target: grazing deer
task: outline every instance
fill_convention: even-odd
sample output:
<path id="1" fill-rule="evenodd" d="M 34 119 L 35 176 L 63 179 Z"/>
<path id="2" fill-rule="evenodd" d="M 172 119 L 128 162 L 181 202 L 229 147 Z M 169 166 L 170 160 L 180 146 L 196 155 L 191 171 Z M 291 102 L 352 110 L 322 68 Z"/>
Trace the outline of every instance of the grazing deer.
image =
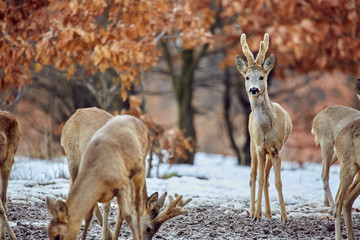
<path id="1" fill-rule="evenodd" d="M 14 163 L 14 157 L 18 147 L 22 134 L 19 122 L 16 119 L 12 113 L 5 111 L 0 111 L 0 174 L 1 178 L 0 195 L 1 200 L 0 203 L 1 232 L 0 239 L 5 239 L 5 226 L 11 239 L 16 239 L 15 235 L 13 231 L 10 226 L 6 216 L 7 206 L 7 192 L 8 182 L 13 163 Z"/>
<path id="2" fill-rule="evenodd" d="M 335 236 L 337 240 L 341 240 L 341 212 L 343 212 L 348 239 L 352 240 L 355 239 L 353 230 L 351 212 L 353 203 L 360 193 L 360 180 L 359 176 L 360 172 L 360 118 L 357 118 L 349 123 L 340 131 L 335 139 L 335 144 L 334 146 L 335 152 L 340 164 L 340 180 L 339 189 L 337 193 L 334 214 L 335 220 Z M 355 182 L 354 180 L 355 176 L 357 176 Z"/>
<path id="3" fill-rule="evenodd" d="M 328 107 L 321 111 L 314 117 L 312 125 L 312 132 L 315 137 L 315 141 L 316 145 L 320 144 L 322 156 L 322 176 L 323 186 L 325 194 L 324 203 L 325 206 L 330 206 L 331 210 L 334 211 L 334 201 L 331 192 L 329 184 L 329 173 L 330 167 L 337 159 L 336 155 L 334 152 L 334 143 L 335 139 L 341 130 L 348 124 L 354 120 L 360 117 L 360 112 L 357 110 L 349 107 L 338 105 L 334 105 Z"/>
<path id="4" fill-rule="evenodd" d="M 105 111 L 94 107 L 95 108 L 90 108 L 78 109 L 69 119 L 64 126 L 62 131 L 61 142 L 67 156 L 70 175 L 70 186 L 74 182 L 78 174 L 82 155 L 87 145 L 94 133 L 104 125 L 113 116 Z M 144 239 L 151 239 L 156 233 L 164 222 L 172 218 L 182 214 L 186 214 L 188 212 L 183 207 L 192 200 L 190 199 L 183 201 L 181 196 L 176 196 L 176 200 L 170 203 L 166 209 L 159 215 L 160 211 L 164 204 L 166 193 L 165 193 L 158 199 L 158 193 L 155 193 L 148 197 L 145 184 L 143 193 L 144 211 L 142 218 L 143 227 L 142 228 Z M 96 203 L 95 208 L 95 214 L 99 222 L 103 227 L 102 239 L 111 239 L 112 237 L 111 231 L 107 228 L 107 218 L 110 207 L 109 202 L 103 205 L 104 209 L 104 216 L 103 218 Z M 88 216 L 85 220 L 83 239 L 86 239 L 86 233 L 91 220 Z M 118 228 L 114 235 L 115 240 L 119 234 L 120 229 Z M 171 196 L 168 197 L 171 201 Z"/>
<path id="5" fill-rule="evenodd" d="M 289 114 L 278 104 L 270 101 L 267 89 L 267 78 L 275 63 L 275 58 L 272 53 L 265 61 L 265 55 L 268 49 L 269 43 L 269 35 L 266 33 L 262 42 L 261 40 L 259 52 L 255 60 L 246 41 L 246 35 L 242 33 L 241 40 L 242 49 L 247 59 L 247 64 L 240 56 L 236 56 L 235 61 L 237 69 L 245 78 L 245 86 L 249 99 L 252 111 L 249 117 L 249 130 L 251 141 L 251 177 L 250 181 L 251 191 L 251 200 L 250 215 L 255 220 L 261 218 L 261 212 L 262 192 L 264 191 L 265 198 L 266 218 L 272 218 L 271 213 L 268 190 L 269 185 L 268 180 L 271 167 L 274 166 L 275 180 L 275 184 L 279 197 L 281 212 L 281 219 L 287 222 L 287 216 L 282 192 L 281 171 L 281 159 L 280 154 L 283 147 L 292 131 L 292 123 Z M 256 210 L 255 209 L 255 186 L 258 166 L 259 168 L 259 185 Z"/>
<path id="6" fill-rule="evenodd" d="M 129 225 L 134 239 L 143 239 L 141 228 L 141 218 L 143 210 L 143 190 L 145 183 L 145 160 L 149 147 L 149 136 L 145 125 L 138 119 L 134 117 L 123 115 L 112 118 L 93 135 L 83 154 L 78 174 L 70 189 L 66 203 L 60 200 L 56 201 L 48 197 L 47 200 L 47 206 L 52 218 L 48 228 L 48 232 L 50 239 L 77 239 L 83 217 L 88 216 L 91 220 L 92 211 L 98 202 L 107 203 L 115 196 L 119 207 L 117 226 L 121 219 L 125 218 Z"/>
<path id="7" fill-rule="evenodd" d="M 348 124 L 354 120 L 360 117 L 360 112 L 357 110 L 349 107 L 338 105 L 334 105 L 326 108 L 318 113 L 313 119 L 312 128 L 311 132 L 314 134 L 316 146 L 320 144 L 322 155 L 322 177 L 324 192 L 324 206 L 330 206 L 332 212 L 334 209 L 334 202 L 329 185 L 329 174 L 330 166 L 338 160 L 334 151 L 334 143 L 335 139 L 340 131 Z M 355 91 L 360 101 L 360 79 L 357 79 L 355 86 Z"/>

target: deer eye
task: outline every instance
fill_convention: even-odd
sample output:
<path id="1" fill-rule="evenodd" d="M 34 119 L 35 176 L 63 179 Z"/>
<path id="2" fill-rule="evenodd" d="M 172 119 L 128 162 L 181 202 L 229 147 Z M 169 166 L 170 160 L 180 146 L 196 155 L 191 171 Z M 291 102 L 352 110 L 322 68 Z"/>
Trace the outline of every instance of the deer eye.
<path id="1" fill-rule="evenodd" d="M 249 80 L 249 77 L 246 77 L 246 80 Z"/>
<path id="2" fill-rule="evenodd" d="M 146 227 L 146 230 L 149 234 L 151 232 L 151 228 L 150 227 Z"/>
<path id="3" fill-rule="evenodd" d="M 262 76 L 258 78 L 260 79 L 258 80 L 263 80 L 265 78 Z"/>
<path id="4" fill-rule="evenodd" d="M 55 238 L 55 240 L 60 240 L 60 235 L 56 235 Z"/>

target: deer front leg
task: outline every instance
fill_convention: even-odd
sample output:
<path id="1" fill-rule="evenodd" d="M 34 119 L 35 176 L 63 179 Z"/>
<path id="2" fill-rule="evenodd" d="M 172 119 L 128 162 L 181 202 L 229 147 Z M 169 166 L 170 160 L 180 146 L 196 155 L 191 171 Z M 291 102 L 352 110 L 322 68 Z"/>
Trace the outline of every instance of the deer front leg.
<path id="1" fill-rule="evenodd" d="M 111 232 L 109 228 L 108 225 L 108 216 L 109 214 L 111 201 L 107 202 L 102 204 L 103 214 L 102 231 L 102 240 L 103 240 L 112 239 L 108 237 L 112 236 L 111 235 Z M 108 232 L 110 231 L 110 233 Z"/>
<path id="2" fill-rule="evenodd" d="M 265 212 L 266 210 L 265 217 L 268 218 L 272 218 L 271 210 L 270 206 L 269 195 L 269 178 L 270 172 L 272 165 L 272 164 L 271 160 L 267 159 L 266 161 L 265 170 L 265 181 L 264 188 L 265 206 Z"/>
<path id="3" fill-rule="evenodd" d="M 258 157 L 259 163 L 258 161 L 259 167 L 259 177 L 258 182 L 259 180 L 258 188 L 258 192 L 256 210 L 254 220 L 261 219 L 261 214 L 262 208 L 261 210 L 262 199 L 262 195 L 264 187 L 265 177 L 265 170 L 266 154 L 262 153 L 258 153 Z"/>
<path id="4" fill-rule="evenodd" d="M 1 182 L 0 195 L 0 199 L 2 203 L 4 211 L 3 216 L 1 219 L 1 234 L 0 239 L 5 239 L 5 226 L 9 224 L 8 223 L 6 219 L 7 205 L 7 194 L 8 182 L 12 165 L 12 163 L 9 167 L 9 165 L 5 163 L 5 164 L 1 170 Z"/>
<path id="5" fill-rule="evenodd" d="M 93 209 L 94 209 L 93 207 L 85 217 L 85 224 L 83 233 L 82 240 L 85 240 L 87 235 L 88 229 L 90 225 L 92 219 L 93 213 Z"/>
<path id="6" fill-rule="evenodd" d="M 123 220 L 123 219 L 122 215 L 121 210 L 119 205 L 118 210 L 117 220 L 116 222 L 115 229 L 113 237 L 113 240 L 117 240 L 120 234 L 122 224 Z"/>
<path id="7" fill-rule="evenodd" d="M 256 186 L 257 170 L 258 166 L 257 155 L 255 146 L 252 141 L 251 144 L 251 166 L 250 185 L 251 190 L 250 207 L 250 217 L 253 218 L 255 217 L 255 194 Z"/>
<path id="8" fill-rule="evenodd" d="M 96 204 L 95 207 L 94 213 L 97 220 L 100 226 L 103 227 L 103 216 L 101 212 L 100 211 L 98 204 Z M 114 238 L 112 237 L 112 233 L 109 227 L 107 225 L 107 229 L 106 233 L 107 231 L 106 239 L 110 240 L 110 239 Z"/>
<path id="9" fill-rule="evenodd" d="M 145 182 L 145 169 L 141 169 L 138 173 L 134 175 L 133 180 L 132 178 L 134 192 L 135 194 L 135 198 L 133 202 L 131 203 L 133 204 L 136 211 L 136 217 L 138 236 L 139 234 L 140 239 L 143 239 L 142 224 L 141 219 L 143 211 L 143 189 L 146 183 Z"/>
<path id="10" fill-rule="evenodd" d="M 0 216 L 2 223 L 2 225 L 5 225 L 8 231 L 8 233 L 10 237 L 10 239 L 15 240 L 16 240 L 16 237 L 8 221 L 5 210 L 1 201 L 0 202 Z"/>
<path id="11" fill-rule="evenodd" d="M 335 236 L 336 240 L 341 240 L 341 214 L 344 201 L 346 197 L 346 193 L 347 193 L 349 188 L 353 181 L 354 177 L 356 173 L 352 169 L 351 171 L 351 167 L 341 163 L 340 168 L 340 184 L 337 197 L 337 200 L 335 204 L 334 216 L 335 218 Z"/>
<path id="12" fill-rule="evenodd" d="M 355 239 L 354 234 L 351 212 L 353 204 L 357 197 L 359 196 L 360 192 L 360 184 L 358 180 L 357 182 L 358 178 L 359 174 L 358 173 L 357 178 L 349 190 L 348 195 L 344 202 L 343 211 L 344 219 L 346 227 L 347 235 L 348 239 L 351 240 Z"/>
<path id="13" fill-rule="evenodd" d="M 116 194 L 119 207 L 119 209 L 121 209 L 122 218 L 124 218 L 128 224 L 132 234 L 133 238 L 133 240 L 139 240 L 140 238 L 139 234 L 138 233 L 137 220 L 135 216 L 136 215 L 136 211 L 133 204 L 132 203 L 131 192 L 129 184 L 129 185 L 125 186 Z"/>
<path id="14" fill-rule="evenodd" d="M 287 220 L 287 215 L 282 190 L 281 171 L 281 158 L 279 155 L 279 153 L 277 153 L 271 158 L 274 169 L 275 177 L 275 186 L 277 190 L 280 204 L 281 213 L 281 217 L 282 221 L 286 222 Z"/>

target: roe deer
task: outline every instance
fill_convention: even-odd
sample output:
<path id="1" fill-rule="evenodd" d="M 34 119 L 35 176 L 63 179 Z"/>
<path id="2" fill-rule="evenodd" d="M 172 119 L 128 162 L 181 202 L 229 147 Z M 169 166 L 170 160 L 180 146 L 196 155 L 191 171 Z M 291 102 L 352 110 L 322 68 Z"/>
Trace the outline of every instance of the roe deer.
<path id="1" fill-rule="evenodd" d="M 292 124 L 290 116 L 280 105 L 271 101 L 268 95 L 267 86 L 267 78 L 275 63 L 275 58 L 272 53 L 265 61 L 265 55 L 268 49 L 269 43 L 269 35 L 265 32 L 264 40 L 260 42 L 260 48 L 256 60 L 253 56 L 246 41 L 246 35 L 242 33 L 241 40 L 242 49 L 247 59 L 247 64 L 240 56 L 236 56 L 235 61 L 237 69 L 245 78 L 245 86 L 249 99 L 252 111 L 249 117 L 249 130 L 251 141 L 251 177 L 250 181 L 251 191 L 251 200 L 250 215 L 255 220 L 261 218 L 261 214 L 262 192 L 264 191 L 265 198 L 266 218 L 272 218 L 271 213 L 268 190 L 269 185 L 268 180 L 271 167 L 274 166 L 275 180 L 275 184 L 278 194 L 281 211 L 281 219 L 287 222 L 287 216 L 282 192 L 281 171 L 281 159 L 280 154 L 283 147 L 292 131 Z M 259 168 L 259 185 L 256 210 L 255 209 L 255 188 L 257 173 L 257 168 Z"/>
<path id="2" fill-rule="evenodd" d="M 5 226 L 7 229 L 9 235 L 11 239 L 16 239 L 15 235 L 10 226 L 6 216 L 7 206 L 7 192 L 8 182 L 13 163 L 14 163 L 14 157 L 18 147 L 20 140 L 22 136 L 22 132 L 19 123 L 14 116 L 14 115 L 9 112 L 5 111 L 0 111 L 0 173 L 1 177 L 0 198 L 1 198 L 0 205 L 1 231 L 0 239 L 5 239 Z"/>
<path id="3" fill-rule="evenodd" d="M 318 113 L 313 119 L 312 128 L 311 132 L 314 134 L 316 146 L 320 144 L 322 155 L 322 177 L 324 192 L 324 206 L 330 206 L 332 212 L 334 209 L 334 202 L 329 185 L 329 173 L 330 167 L 337 159 L 336 155 L 334 152 L 334 142 L 336 137 L 341 130 L 348 124 L 352 121 L 360 117 L 360 112 L 357 110 L 349 107 L 338 105 L 334 105 L 326 108 Z M 355 91 L 360 101 L 360 78 L 355 83 Z"/>
<path id="4" fill-rule="evenodd" d="M 353 230 L 351 212 L 353 203 L 360 193 L 360 174 L 359 170 L 360 162 L 360 118 L 359 118 L 352 121 L 340 131 L 335 139 L 334 149 L 340 164 L 340 180 L 339 189 L 335 201 L 335 208 L 334 212 L 335 222 L 335 236 L 337 240 L 341 240 L 341 212 L 343 212 L 348 239 L 351 240 L 355 239 Z M 357 176 L 355 182 L 354 180 L 355 176 Z"/>
<path id="5" fill-rule="evenodd" d="M 78 109 L 69 119 L 64 126 L 62 131 L 61 142 L 67 156 L 70 175 L 70 183 L 74 182 L 77 176 L 81 160 L 81 157 L 87 145 L 94 133 L 104 125 L 107 121 L 113 117 L 112 115 L 103 110 L 102 110 L 95 107 L 91 108 Z M 176 216 L 187 213 L 187 210 L 182 208 L 192 199 L 188 199 L 184 203 L 181 196 L 177 196 L 176 204 L 169 204 L 167 209 L 159 215 L 161 209 L 164 204 L 166 193 L 165 193 L 159 198 L 157 192 L 148 197 L 145 184 L 143 193 L 144 211 L 142 218 L 143 227 L 142 228 L 144 239 L 151 239 L 159 229 L 163 222 Z M 111 239 L 112 237 L 111 231 L 107 228 L 107 218 L 110 207 L 110 202 L 103 205 L 104 211 L 104 216 L 103 218 L 96 203 L 95 208 L 95 214 L 99 222 L 103 227 L 102 239 Z M 86 237 L 86 232 L 92 219 L 86 218 L 83 237 L 84 240 Z M 116 239 L 120 232 L 115 232 L 114 239 Z"/>
<path id="6" fill-rule="evenodd" d="M 321 177 L 323 182 L 323 186 L 325 195 L 324 200 L 324 206 L 330 206 L 332 212 L 334 209 L 334 201 L 331 192 L 329 184 L 329 173 L 330 167 L 337 159 L 336 155 L 334 152 L 334 143 L 335 139 L 341 130 L 348 124 L 354 120 L 360 117 L 360 112 L 357 110 L 349 107 L 338 105 L 333 105 L 328 107 L 321 111 L 314 117 L 312 125 L 312 132 L 315 137 L 315 141 L 316 145 L 320 144 L 322 156 L 322 172 Z"/>
<path id="7" fill-rule="evenodd" d="M 143 190 L 145 183 L 145 159 L 150 145 L 148 133 L 145 125 L 138 119 L 131 116 L 123 115 L 114 117 L 107 121 L 105 125 L 98 130 L 92 137 L 83 154 L 78 173 L 76 178 L 72 185 L 66 202 L 47 197 L 47 206 L 52 218 L 48 228 L 48 232 L 50 239 L 76 239 L 80 230 L 82 219 L 86 216 L 91 219 L 92 212 L 97 202 L 108 202 L 115 196 L 119 207 L 116 230 L 123 217 L 128 222 L 134 240 L 143 239 L 143 235 L 141 229 L 141 218 L 143 211 Z"/>

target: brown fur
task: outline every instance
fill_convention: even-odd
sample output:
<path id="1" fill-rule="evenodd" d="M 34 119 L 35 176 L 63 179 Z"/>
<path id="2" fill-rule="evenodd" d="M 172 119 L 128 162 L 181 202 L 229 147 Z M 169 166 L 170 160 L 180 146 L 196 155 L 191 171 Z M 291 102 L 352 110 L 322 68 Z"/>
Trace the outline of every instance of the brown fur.
<path id="1" fill-rule="evenodd" d="M 340 131 L 348 124 L 355 119 L 360 118 L 360 112 L 357 110 L 349 107 L 338 105 L 334 105 L 328 107 L 321 111 L 314 117 L 312 125 L 312 132 L 315 137 L 315 141 L 316 145 L 320 144 L 322 155 L 322 178 L 325 196 L 324 199 L 324 206 L 330 206 L 332 211 L 334 209 L 334 201 L 330 190 L 329 183 L 329 173 L 330 167 L 337 159 L 336 155 L 334 152 L 334 143 L 335 139 Z"/>
<path id="2" fill-rule="evenodd" d="M 14 116 L 14 115 L 9 112 L 5 111 L 0 111 L 0 174 L 1 178 L 0 195 L 1 203 L 0 207 L 1 223 L 1 234 L 0 238 L 5 240 L 5 224 L 7 228 L 12 239 L 16 239 L 6 218 L 6 206 L 7 198 L 6 194 L 7 192 L 8 182 L 14 159 L 22 134 L 20 127 L 20 125 Z"/>
<path id="3" fill-rule="evenodd" d="M 267 78 L 275 63 L 275 58 L 272 53 L 265 61 L 265 55 L 269 45 L 269 35 L 266 33 L 263 40 L 260 44 L 260 50 L 255 60 L 246 42 L 246 35 L 242 34 L 241 39 L 241 43 L 243 51 L 248 60 L 248 64 L 238 56 L 234 59 L 238 70 L 245 78 L 245 87 L 248 94 L 252 112 L 249 117 L 249 130 L 251 141 L 251 178 L 250 182 L 251 190 L 251 199 L 250 216 L 256 219 L 261 219 L 261 210 L 262 194 L 264 190 L 265 199 L 266 217 L 272 218 L 268 190 L 269 185 L 268 180 L 271 167 L 274 166 L 275 178 L 275 183 L 278 193 L 280 203 L 281 217 L 283 221 L 287 221 L 287 216 L 282 192 L 281 171 L 281 159 L 280 154 L 283 147 L 291 133 L 292 129 L 292 123 L 289 115 L 279 104 L 271 102 L 268 95 L 267 86 Z M 256 211 L 255 208 L 255 185 L 258 167 L 259 169 L 259 185 Z"/>
<path id="4" fill-rule="evenodd" d="M 335 205 L 334 217 L 336 218 L 335 223 L 335 236 L 337 240 L 342 239 L 341 228 L 341 212 L 343 212 L 348 239 L 353 240 L 354 238 L 354 234 L 351 214 L 352 206 L 355 200 L 360 194 L 360 179 L 359 175 L 360 165 L 360 119 L 355 119 L 343 128 L 335 138 L 335 154 L 337 155 L 340 165 L 340 183 Z M 355 182 L 354 180 L 355 176 L 357 176 Z"/>

